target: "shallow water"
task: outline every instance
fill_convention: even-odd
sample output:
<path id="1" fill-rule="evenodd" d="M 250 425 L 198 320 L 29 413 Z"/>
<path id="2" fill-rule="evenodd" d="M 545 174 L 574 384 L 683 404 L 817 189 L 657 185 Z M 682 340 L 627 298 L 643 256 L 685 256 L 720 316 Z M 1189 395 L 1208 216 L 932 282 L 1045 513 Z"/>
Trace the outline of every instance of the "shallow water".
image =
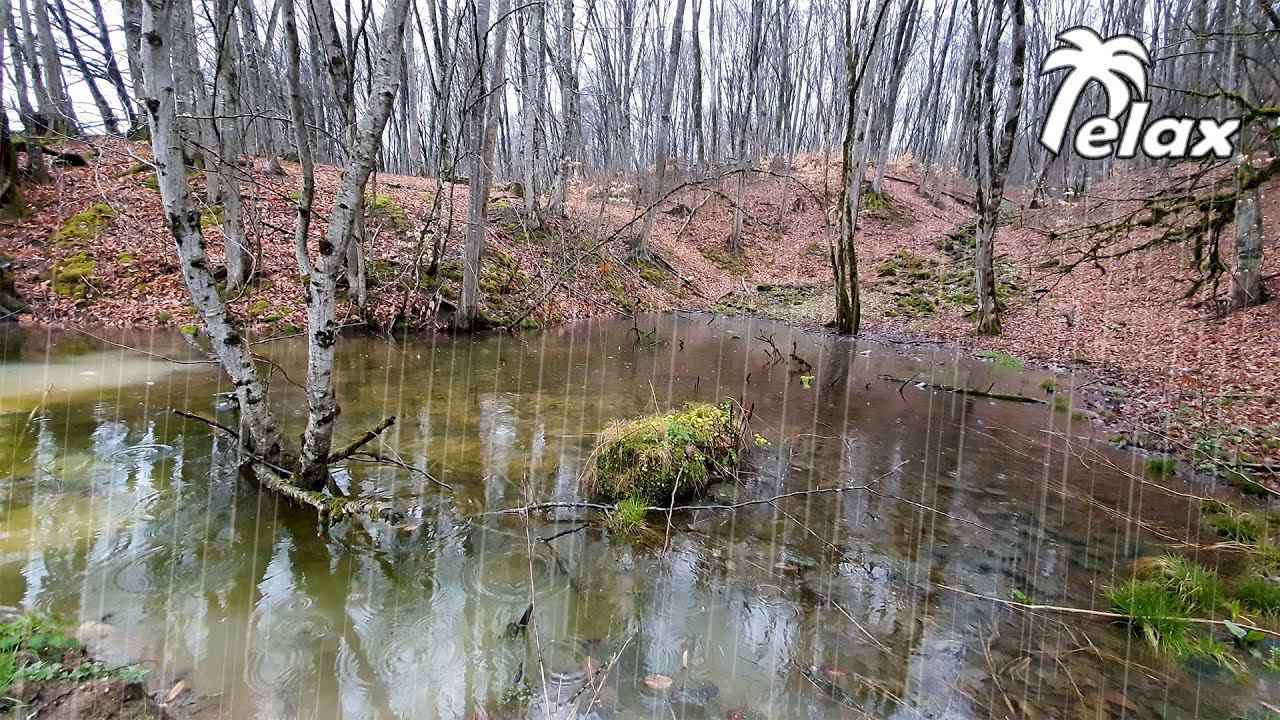
<path id="1" fill-rule="evenodd" d="M 1098 589 L 1140 557 L 1195 534 L 1189 500 L 1159 491 L 1136 478 L 1142 459 L 1113 449 L 1050 407 L 967 398 L 883 380 L 880 374 L 1041 395 L 1038 376 L 929 346 L 881 346 L 806 333 L 766 322 L 696 314 L 571 324 L 537 333 L 474 338 L 344 339 L 340 346 L 341 432 L 353 437 L 390 413 L 399 417 L 386 440 L 402 459 L 454 487 L 451 493 L 409 471 L 355 464 L 338 479 L 362 492 L 389 496 L 416 511 L 407 528 L 339 526 L 322 535 L 314 517 L 283 506 L 236 480 L 225 441 L 168 411 L 175 407 L 214 416 L 227 383 L 207 365 L 158 361 L 194 357 L 176 334 L 113 334 L 109 340 L 145 349 L 149 356 L 71 335 L 10 331 L 0 341 L 0 490 L 0 605 L 54 611 L 92 626 L 96 648 L 109 662 L 146 662 L 155 689 L 183 680 L 201 699 L 201 717 L 266 718 L 667 717 L 1058 717 L 1228 717 L 1280 692 L 1273 678 L 1239 680 L 1218 671 L 1169 664 L 1117 626 L 1080 616 L 1025 613 L 988 599 L 1022 597 L 1053 606 L 1099 607 Z M 692 401 L 726 398 L 754 409 L 753 427 L 771 443 L 753 451 L 743 483 L 719 492 L 743 500 L 800 490 L 872 483 L 872 491 L 804 495 L 731 513 L 677 514 L 645 541 L 619 540 L 593 528 L 540 540 L 583 524 L 573 512 L 529 520 L 480 513 L 545 500 L 578 501 L 577 476 L 595 431 L 611 421 Z M 271 398 L 292 432 L 301 432 L 305 344 L 287 340 L 257 346 L 277 363 Z M 763 336 L 811 365 L 772 363 Z M 509 631 L 531 602 L 535 607 L 527 633 Z M 653 674 L 672 678 L 672 688 L 654 689 Z"/>

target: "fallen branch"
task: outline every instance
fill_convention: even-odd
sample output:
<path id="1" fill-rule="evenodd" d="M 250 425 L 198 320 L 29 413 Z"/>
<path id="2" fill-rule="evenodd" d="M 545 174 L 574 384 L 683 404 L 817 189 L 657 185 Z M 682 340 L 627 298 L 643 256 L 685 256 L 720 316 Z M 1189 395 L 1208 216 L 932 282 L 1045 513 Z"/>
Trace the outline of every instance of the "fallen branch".
<path id="1" fill-rule="evenodd" d="M 982 390 L 970 387 L 960 387 L 937 383 L 932 383 L 922 380 L 917 382 L 918 385 L 946 392 L 1002 400 L 1027 404 L 1047 404 L 1045 400 L 1019 394 L 988 390 Z M 909 378 L 903 378 L 882 374 L 879 378 L 900 384 L 899 392 L 907 385 L 915 381 L 915 377 Z"/>

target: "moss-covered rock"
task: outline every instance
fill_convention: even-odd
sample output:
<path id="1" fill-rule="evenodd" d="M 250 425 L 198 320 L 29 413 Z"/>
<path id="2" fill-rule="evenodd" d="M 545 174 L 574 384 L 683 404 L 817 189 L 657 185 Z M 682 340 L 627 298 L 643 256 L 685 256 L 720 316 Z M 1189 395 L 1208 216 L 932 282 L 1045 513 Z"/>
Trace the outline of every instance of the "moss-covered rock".
<path id="1" fill-rule="evenodd" d="M 732 404 L 689 403 L 679 410 L 664 415 L 648 416 L 612 425 L 600 433 L 587 475 L 587 492 L 599 498 L 615 501 L 627 499 L 640 500 L 654 506 L 669 504 L 673 497 L 679 499 L 699 494 L 712 482 L 723 480 L 733 476 L 740 462 L 741 414 Z"/>

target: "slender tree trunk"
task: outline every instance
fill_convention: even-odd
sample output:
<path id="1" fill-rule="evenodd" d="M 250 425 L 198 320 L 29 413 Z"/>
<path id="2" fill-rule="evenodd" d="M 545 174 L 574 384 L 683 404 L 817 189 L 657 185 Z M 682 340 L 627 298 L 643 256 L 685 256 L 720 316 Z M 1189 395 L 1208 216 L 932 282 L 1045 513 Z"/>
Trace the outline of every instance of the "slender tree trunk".
<path id="1" fill-rule="evenodd" d="M 1235 221 L 1235 267 L 1231 276 L 1229 290 L 1229 302 L 1233 310 L 1263 303 L 1266 298 L 1262 277 L 1263 245 L 1263 222 L 1260 190 L 1256 187 L 1238 192 Z M 1240 172 L 1248 166 L 1247 159 Z"/>
<path id="2" fill-rule="evenodd" d="M 254 257 L 244 230 L 238 160 L 240 153 L 243 131 L 239 119 L 239 37 L 234 15 L 236 0 L 216 0 L 215 36 L 221 39 L 218 54 L 215 95 L 216 118 L 212 121 L 217 139 L 216 156 L 210 164 L 211 171 L 216 173 L 222 205 L 222 231 L 226 271 L 226 289 L 233 292 L 244 287 L 252 273 Z"/>
<path id="3" fill-rule="evenodd" d="M 856 239 L 862 196 L 866 154 L 865 144 L 866 120 L 863 105 L 863 85 L 867 68 L 871 63 L 889 2 L 881 0 L 873 25 L 867 35 L 867 19 L 872 7 L 861 8 L 855 34 L 852 5 L 847 6 L 845 15 L 844 54 L 846 77 L 845 97 L 847 108 L 842 149 L 842 172 L 840 196 L 839 237 L 832 253 L 836 298 L 836 331 L 842 334 L 855 335 L 860 331 L 861 312 Z"/>
<path id="4" fill-rule="evenodd" d="M 78 124 L 75 113 L 68 96 L 63 72 L 46 2 L 42 0 L 35 0 L 33 4 L 35 25 L 39 42 L 39 51 L 45 78 L 45 86 L 51 111 L 49 128 L 57 134 L 64 136 L 73 136 L 78 134 Z"/>
<path id="5" fill-rule="evenodd" d="M 303 98 L 303 91 L 300 75 L 301 62 L 294 0 L 282 0 L 286 62 L 286 70 L 289 99 L 290 117 L 293 125 L 301 176 L 299 196 L 297 204 L 298 222 L 295 234 L 295 257 L 303 281 L 309 284 L 309 276 L 313 273 L 307 243 L 315 191 L 314 166 L 309 129 Z"/>
<path id="6" fill-rule="evenodd" d="M 577 67 L 575 59 L 574 44 L 575 10 L 573 0 L 561 0 L 561 21 L 559 31 L 559 46 L 555 65 L 560 87 L 561 115 L 563 123 L 557 172 L 549 209 L 550 214 L 564 217 L 569 183 L 574 174 L 579 150 L 580 124 L 580 104 Z"/>
<path id="7" fill-rule="evenodd" d="M 265 387 L 257 371 L 247 342 L 227 312 L 226 306 L 217 289 L 205 250 L 200 224 L 200 214 L 192 205 L 180 135 L 177 126 L 177 96 L 171 58 L 172 0 L 144 0 L 141 17 L 142 53 L 146 93 L 144 101 L 151 127 L 156 174 L 163 207 L 182 267 L 183 279 L 201 316 L 221 365 L 231 378 L 239 405 L 242 428 L 242 443 L 247 450 L 270 462 L 279 461 L 284 452 L 283 440 L 266 401 Z"/>
<path id="8" fill-rule="evenodd" d="M 376 162 L 382 136 L 400 83 L 401 53 L 410 0 L 391 0 L 386 4 L 369 102 L 358 120 L 354 143 L 338 188 L 326 233 L 320 243 L 318 259 L 308 281 L 308 325 L 309 347 L 307 386 L 309 412 L 298 476 L 298 485 L 316 491 L 329 479 L 328 464 L 335 424 L 340 411 L 334 388 L 334 353 L 338 330 L 335 320 L 337 282 L 342 270 L 343 247 L 353 230 L 357 209 L 363 205 L 365 186 Z"/>
<path id="9" fill-rule="evenodd" d="M 7 111 L 3 103 L 0 103 L 0 215 L 12 215 L 21 211 L 25 207 L 19 184 L 18 164 L 15 150 L 10 141 L 10 132 Z M 0 20 L 7 28 L 11 18 L 10 0 L 0 0 Z M 5 28 L 0 28 L 0 63 L 5 59 Z M 4 73 L 0 71 L 0 97 L 4 96 Z M 16 68 L 20 68 L 21 64 L 16 57 L 12 57 L 11 65 Z M 11 49 L 13 56 L 17 55 L 17 47 Z"/>
<path id="10" fill-rule="evenodd" d="M 977 53 L 975 61 L 975 79 L 983 84 L 974 91 L 976 111 L 972 115 L 979 140 L 976 144 L 975 166 L 979 172 L 975 201 L 979 214 L 975 237 L 975 279 L 977 299 L 977 330 L 983 334 L 998 334 L 1001 330 L 994 263 L 996 231 L 1003 199 L 1003 192 L 1020 120 L 1025 79 L 1025 50 L 1026 44 L 1024 0 L 1001 0 L 996 7 L 997 17 L 992 19 L 991 38 L 985 53 Z M 999 29 L 1006 2 L 1011 3 L 1013 43 L 1010 71 L 1009 106 L 998 144 L 995 137 L 995 107 L 994 88 L 999 48 Z M 977 35 L 981 37 L 977 0 L 972 0 L 971 14 Z"/>
<path id="11" fill-rule="evenodd" d="M 98 86 L 96 78 L 90 70 L 81 50 L 74 31 L 63 0 L 55 0 L 59 25 L 67 42 L 67 47 L 76 67 L 87 87 L 107 133 L 113 135 L 119 135 L 119 127 L 117 119 L 113 110 Z"/>
<path id="12" fill-rule="evenodd" d="M 106 75 L 115 90 L 119 102 L 124 111 L 132 131 L 140 121 L 134 105 L 135 100 L 131 98 L 118 64 L 117 58 L 111 43 L 110 33 L 100 0 L 89 0 L 94 17 L 98 41 L 102 48 Z"/>
<path id="13" fill-rule="evenodd" d="M 675 82 L 680 57 L 681 43 L 684 34 L 683 23 L 685 0 L 677 0 L 668 53 L 660 93 L 660 116 L 657 129 L 658 135 L 655 151 L 654 171 L 646 197 L 647 210 L 641 231 L 632 237 L 630 252 L 632 261 L 643 262 L 650 260 L 648 238 L 653 226 L 656 210 L 656 204 L 663 191 L 671 138 L 672 126 L 671 113 Z"/>

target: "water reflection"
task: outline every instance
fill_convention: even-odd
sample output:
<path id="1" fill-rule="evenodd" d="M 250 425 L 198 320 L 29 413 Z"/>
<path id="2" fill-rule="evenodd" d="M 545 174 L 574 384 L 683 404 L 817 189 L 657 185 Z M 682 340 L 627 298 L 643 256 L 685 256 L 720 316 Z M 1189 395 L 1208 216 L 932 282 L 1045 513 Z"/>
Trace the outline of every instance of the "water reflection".
<path id="1" fill-rule="evenodd" d="M 1090 607 L 1100 584 L 1135 555 L 1157 549 L 1156 539 L 1096 508 L 1117 507 L 1185 533 L 1186 500 L 1142 492 L 1105 463 L 1079 458 L 1083 442 L 1040 432 L 1056 422 L 1052 411 L 923 392 L 879 380 L 881 374 L 1033 392 L 1038 379 L 935 350 L 904 353 L 747 320 L 667 315 L 638 320 L 662 342 L 637 346 L 629 322 L 579 324 L 523 336 L 343 341 L 339 376 L 344 432 L 355 434 L 391 413 L 400 419 L 387 441 L 407 463 L 454 486 L 450 494 L 418 473 L 356 464 L 347 469 L 357 491 L 388 493 L 422 513 L 403 529 L 337 527 L 324 536 L 313 519 L 256 492 L 236 477 L 227 442 L 167 412 L 171 406 L 212 414 L 224 383 L 204 365 L 169 365 L 73 338 L 8 335 L 0 377 L 4 515 L 0 516 L 0 604 L 56 611 L 90 624 L 97 650 L 110 662 L 148 662 L 156 689 L 184 680 L 201 699 L 203 716 L 228 718 L 709 717 L 986 717 L 1035 706 L 1043 716 L 1221 716 L 1276 691 L 1265 677 L 1251 686 L 1167 666 L 1109 625 L 1026 616 L 949 588 L 1005 599 L 1016 591 L 1048 603 Z M 729 397 L 756 409 L 756 428 L 773 442 L 757 451 L 742 484 L 715 489 L 725 500 L 873 481 L 874 492 L 810 495 L 739 511 L 673 517 L 666 546 L 615 540 L 593 529 L 542 539 L 578 526 L 572 514 L 529 522 L 478 513 L 535 499 L 579 500 L 578 472 L 594 432 L 611 420 L 683 403 Z M 768 364 L 760 334 L 806 358 L 813 378 L 808 389 L 787 365 Z M 302 430 L 300 390 L 278 381 L 271 396 L 291 433 Z M 93 365 L 96 380 L 33 394 L 30 379 Z M 261 347 L 294 378 L 300 374 L 306 348 L 285 341 Z M 159 355 L 189 358 L 179 338 L 120 336 Z M 1129 459 L 1102 447 L 1106 460 L 1123 467 Z M 1143 672 L 1127 672 L 1122 657 L 1142 664 Z M 528 626 L 517 622 L 532 603 Z"/>

